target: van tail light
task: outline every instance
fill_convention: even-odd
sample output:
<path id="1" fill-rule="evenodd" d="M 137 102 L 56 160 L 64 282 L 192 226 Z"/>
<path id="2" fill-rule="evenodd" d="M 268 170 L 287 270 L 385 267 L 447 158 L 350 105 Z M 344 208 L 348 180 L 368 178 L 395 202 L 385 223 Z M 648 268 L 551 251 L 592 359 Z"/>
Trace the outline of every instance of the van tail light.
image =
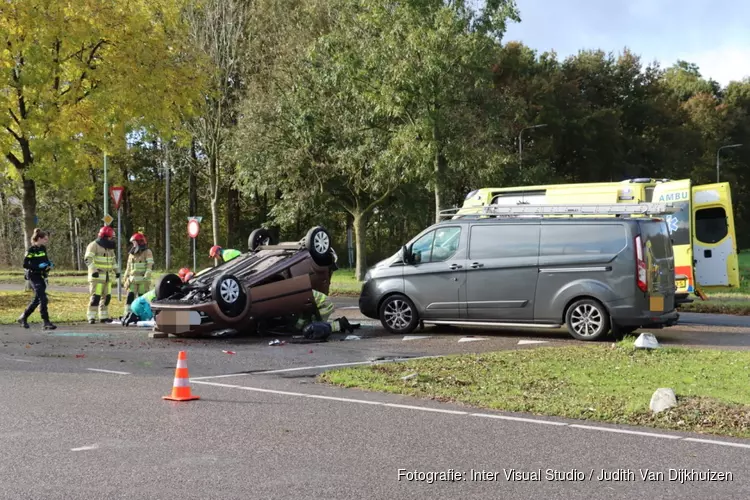
<path id="1" fill-rule="evenodd" d="M 636 282 L 637 286 L 641 291 L 646 292 L 648 291 L 647 274 L 647 268 L 643 253 L 642 240 L 640 235 L 635 237 L 636 266 Z"/>

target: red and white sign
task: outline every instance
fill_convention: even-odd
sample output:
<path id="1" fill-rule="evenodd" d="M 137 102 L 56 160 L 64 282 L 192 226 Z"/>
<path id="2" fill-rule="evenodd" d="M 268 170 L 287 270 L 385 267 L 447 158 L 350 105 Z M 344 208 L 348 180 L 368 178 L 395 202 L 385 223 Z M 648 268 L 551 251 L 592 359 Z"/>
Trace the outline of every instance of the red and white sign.
<path id="1" fill-rule="evenodd" d="M 196 219 L 191 219 L 188 223 L 187 227 L 188 235 L 193 239 L 197 237 L 199 233 L 200 229 L 200 224 L 198 220 Z"/>
<path id="2" fill-rule="evenodd" d="M 125 188 L 122 186 L 112 186 L 110 189 L 110 194 L 112 199 L 115 206 L 115 210 L 119 210 Z"/>

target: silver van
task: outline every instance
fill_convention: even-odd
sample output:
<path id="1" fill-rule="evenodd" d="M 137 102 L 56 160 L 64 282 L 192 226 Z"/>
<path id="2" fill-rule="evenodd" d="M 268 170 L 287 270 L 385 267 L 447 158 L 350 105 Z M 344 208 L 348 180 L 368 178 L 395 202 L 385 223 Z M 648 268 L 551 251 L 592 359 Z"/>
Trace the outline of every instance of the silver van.
<path id="1" fill-rule="evenodd" d="M 368 317 L 380 320 L 388 331 L 401 334 L 410 333 L 421 324 L 558 328 L 564 324 L 575 339 L 596 341 L 610 333 L 617 335 L 630 333 L 643 326 L 658 327 L 675 325 L 679 316 L 675 309 L 675 273 L 673 252 L 667 225 L 663 219 L 647 217 L 548 218 L 523 216 L 519 218 L 459 218 L 433 225 L 418 235 L 394 255 L 371 268 L 366 275 L 359 301 L 360 311 Z"/>

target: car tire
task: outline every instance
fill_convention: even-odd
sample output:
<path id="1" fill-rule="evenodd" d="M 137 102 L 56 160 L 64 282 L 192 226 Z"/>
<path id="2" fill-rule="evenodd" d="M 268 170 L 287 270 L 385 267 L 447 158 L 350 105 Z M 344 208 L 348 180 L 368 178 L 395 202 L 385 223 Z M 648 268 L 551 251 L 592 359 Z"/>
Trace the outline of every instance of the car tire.
<path id="1" fill-rule="evenodd" d="M 155 300 L 163 300 L 169 298 L 180 290 L 182 283 L 180 277 L 174 274 L 166 274 L 158 279 L 155 289 Z"/>
<path id="2" fill-rule="evenodd" d="M 569 332 L 575 339 L 586 341 L 592 341 L 601 339 L 610 331 L 610 320 L 609 315 L 605 307 L 598 301 L 591 299 L 580 299 L 571 304 L 566 313 L 565 320 L 566 325 Z"/>
<path id="3" fill-rule="evenodd" d="M 400 294 L 396 294 L 388 297 L 383 301 L 380 307 L 379 315 L 381 323 L 388 332 L 395 334 L 407 334 L 412 332 L 419 326 L 420 320 L 414 303 L 406 296 Z"/>
<path id="4" fill-rule="evenodd" d="M 273 238 L 269 230 L 265 228 L 259 228 L 252 231 L 248 239 L 248 247 L 249 251 L 256 251 L 259 246 L 265 245 L 269 245 L 274 244 Z"/>
<path id="5" fill-rule="evenodd" d="M 305 240 L 305 247 L 311 255 L 316 264 L 323 266 L 329 266 L 333 264 L 335 259 L 332 250 L 332 242 L 329 233 L 321 226 L 317 226 L 310 229 L 307 234 Z"/>
<path id="6" fill-rule="evenodd" d="M 242 284 L 238 278 L 230 274 L 222 274 L 214 279 L 211 289 L 212 297 L 217 303 L 220 309 L 226 316 L 233 317 L 240 315 L 244 310 L 247 304 L 248 297 Z"/>

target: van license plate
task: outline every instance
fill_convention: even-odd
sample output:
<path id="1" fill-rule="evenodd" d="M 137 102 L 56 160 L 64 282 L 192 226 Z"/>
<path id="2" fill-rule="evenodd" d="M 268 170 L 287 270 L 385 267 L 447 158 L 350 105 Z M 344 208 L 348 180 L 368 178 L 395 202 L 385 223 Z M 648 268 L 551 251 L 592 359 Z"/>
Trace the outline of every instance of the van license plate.
<path id="1" fill-rule="evenodd" d="M 660 296 L 650 296 L 650 311 L 655 312 L 664 312 L 664 297 Z"/>
<path id="2" fill-rule="evenodd" d="M 685 280 L 677 280 L 676 283 L 677 288 L 679 289 L 683 289 L 687 288 L 687 281 Z"/>

